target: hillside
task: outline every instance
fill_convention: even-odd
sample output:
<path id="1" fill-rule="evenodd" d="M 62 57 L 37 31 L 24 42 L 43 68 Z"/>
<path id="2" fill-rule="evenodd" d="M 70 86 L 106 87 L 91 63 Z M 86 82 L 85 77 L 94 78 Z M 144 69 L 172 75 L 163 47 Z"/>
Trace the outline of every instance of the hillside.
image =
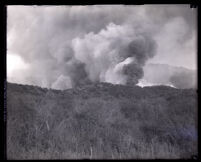
<path id="1" fill-rule="evenodd" d="M 177 67 L 165 64 L 150 64 L 152 63 L 145 65 L 143 71 L 144 69 L 144 80 L 145 80 L 150 83 L 155 84 L 159 84 L 168 85 L 168 84 L 180 89 L 192 88 L 196 88 L 197 86 L 197 77 L 196 70 L 193 70 L 182 67 Z"/>
<path id="2" fill-rule="evenodd" d="M 62 91 L 42 88 L 34 86 L 22 85 L 7 83 L 7 153 L 8 159 L 91 159 L 124 159 L 183 158 L 189 158 L 193 155 L 197 155 L 197 97 L 196 90 L 192 89 L 177 89 L 165 86 L 146 87 L 115 85 L 107 83 L 102 83 L 92 84 Z"/>

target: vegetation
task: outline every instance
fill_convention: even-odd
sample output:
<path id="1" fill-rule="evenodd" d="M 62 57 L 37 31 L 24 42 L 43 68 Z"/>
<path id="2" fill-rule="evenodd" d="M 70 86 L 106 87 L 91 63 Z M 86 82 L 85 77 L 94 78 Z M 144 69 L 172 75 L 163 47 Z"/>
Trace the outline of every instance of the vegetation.
<path id="1" fill-rule="evenodd" d="M 107 83 L 92 84 L 62 91 L 41 88 L 33 86 L 12 84 L 8 82 L 7 89 L 7 148 L 7 155 L 8 159 L 170 159 L 191 158 L 192 155 L 197 155 L 197 95 L 195 89 L 175 89 L 170 87 L 160 86 L 142 88 L 135 86 L 130 86 L 114 85 Z"/>

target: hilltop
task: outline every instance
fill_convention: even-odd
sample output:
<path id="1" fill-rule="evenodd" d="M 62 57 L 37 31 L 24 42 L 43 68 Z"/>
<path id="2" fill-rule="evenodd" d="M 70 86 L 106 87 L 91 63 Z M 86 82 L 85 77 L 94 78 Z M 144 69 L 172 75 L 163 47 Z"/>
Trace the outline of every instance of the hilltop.
<path id="1" fill-rule="evenodd" d="M 155 64 L 151 63 L 145 65 L 143 71 L 144 69 L 144 80 L 153 84 L 168 84 L 180 89 L 195 88 L 197 87 L 197 71 L 195 70 L 190 69 L 182 67 L 173 66 L 165 64 Z"/>
<path id="2" fill-rule="evenodd" d="M 96 83 L 65 90 L 57 90 L 42 88 L 36 86 L 22 85 L 11 83 L 7 83 L 7 153 L 8 159 L 84 159 L 88 158 L 97 159 L 107 159 L 166 158 L 189 158 L 193 155 L 197 155 L 197 94 L 195 89 L 177 89 L 166 86 L 141 87 L 135 86 L 114 85 L 109 83 Z"/>

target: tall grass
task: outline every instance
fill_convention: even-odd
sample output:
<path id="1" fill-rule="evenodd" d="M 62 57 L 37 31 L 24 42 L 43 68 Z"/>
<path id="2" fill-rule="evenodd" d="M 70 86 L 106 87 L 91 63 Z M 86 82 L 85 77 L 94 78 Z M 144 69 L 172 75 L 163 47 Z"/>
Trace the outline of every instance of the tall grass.
<path id="1" fill-rule="evenodd" d="M 196 96 L 191 89 L 183 91 L 161 87 L 133 89 L 121 86 L 107 86 L 105 85 L 100 88 L 96 87 L 93 92 L 94 86 L 85 89 L 81 89 L 81 92 L 63 91 L 44 90 L 36 87 L 13 85 L 8 84 L 7 103 L 8 116 L 7 129 L 7 155 L 8 159 L 174 159 L 189 158 L 193 155 L 197 155 L 197 130 L 196 109 L 197 105 Z M 136 90 L 138 94 L 131 92 L 127 95 L 124 89 L 132 91 Z M 88 92 L 82 94 L 82 91 Z M 118 89 L 113 92 L 114 88 Z"/>

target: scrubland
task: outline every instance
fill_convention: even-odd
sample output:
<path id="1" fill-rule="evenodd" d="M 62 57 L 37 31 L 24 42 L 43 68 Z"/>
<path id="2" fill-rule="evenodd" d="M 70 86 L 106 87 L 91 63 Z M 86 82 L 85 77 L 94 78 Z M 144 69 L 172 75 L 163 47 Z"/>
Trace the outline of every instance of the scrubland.
<path id="1" fill-rule="evenodd" d="M 62 91 L 42 88 L 34 86 L 22 85 L 7 83 L 7 158 L 10 159 L 187 159 L 193 155 L 197 155 L 197 94 L 195 89 L 177 89 L 164 86 L 144 87 L 116 85 L 105 83 L 92 84 Z"/>

